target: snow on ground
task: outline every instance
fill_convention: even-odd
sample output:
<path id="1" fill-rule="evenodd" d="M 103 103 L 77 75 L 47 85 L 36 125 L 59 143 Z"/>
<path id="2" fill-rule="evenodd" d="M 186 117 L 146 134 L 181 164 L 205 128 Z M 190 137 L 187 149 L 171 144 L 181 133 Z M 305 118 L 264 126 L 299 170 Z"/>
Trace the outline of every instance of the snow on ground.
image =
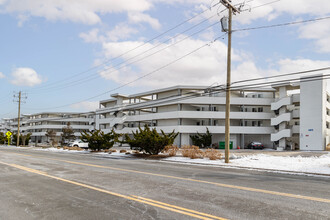
<path id="1" fill-rule="evenodd" d="M 123 153 L 116 152 L 112 152 L 111 154 L 104 152 L 95 152 L 91 153 L 91 151 L 87 150 L 77 151 L 79 150 L 70 150 L 61 148 L 57 149 L 59 148 L 49 147 L 51 148 L 35 148 L 32 150 L 37 150 L 46 151 L 55 152 L 72 153 L 78 153 L 91 154 L 95 156 L 106 157 L 129 157 L 132 155 Z"/>
<path id="2" fill-rule="evenodd" d="M 240 157 L 232 156 L 229 164 L 226 164 L 223 159 L 221 160 L 197 159 L 193 159 L 182 157 L 172 157 L 164 159 L 166 161 L 170 161 L 190 163 L 194 163 L 212 165 L 216 165 L 234 167 L 241 167 L 250 168 L 269 169 L 282 171 L 301 172 L 313 173 L 324 174 L 330 174 L 330 153 L 317 157 L 318 156 L 307 157 L 303 157 L 299 156 L 295 157 L 283 156 L 276 156 L 261 154 L 257 154 L 245 156 Z"/>
<path id="3" fill-rule="evenodd" d="M 229 165 L 224 163 L 224 159 L 220 160 L 209 160 L 208 158 L 202 159 L 192 159 L 184 157 L 178 155 L 174 157 L 169 157 L 161 160 L 164 161 L 168 161 L 182 163 L 200 164 L 233 167 L 247 168 L 262 169 L 266 169 L 280 171 L 300 172 L 322 174 L 326 174 L 330 175 L 330 153 L 325 154 L 321 156 L 308 156 L 304 157 L 300 156 L 279 156 L 269 155 L 261 153 L 255 153 L 250 155 L 236 156 L 232 153 Z M 118 158 L 128 158 L 133 156 L 131 154 L 119 153 L 118 151 L 110 154 L 109 153 L 101 152 L 92 153 L 86 150 L 82 151 L 72 150 L 68 150 L 53 148 L 45 148 L 23 147 L 25 149 L 39 150 L 46 151 L 54 152 L 73 153 L 80 153 L 89 154 L 101 157 Z M 1 147 L 6 147 L 8 146 L 1 145 Z"/>
<path id="4" fill-rule="evenodd" d="M 84 151 L 86 150 L 82 151 L 74 150 L 69 150 L 61 148 L 59 149 L 52 147 L 48 148 L 31 148 L 34 150 L 46 151 L 55 152 L 60 152 L 75 153 L 89 153 L 89 151 Z"/>

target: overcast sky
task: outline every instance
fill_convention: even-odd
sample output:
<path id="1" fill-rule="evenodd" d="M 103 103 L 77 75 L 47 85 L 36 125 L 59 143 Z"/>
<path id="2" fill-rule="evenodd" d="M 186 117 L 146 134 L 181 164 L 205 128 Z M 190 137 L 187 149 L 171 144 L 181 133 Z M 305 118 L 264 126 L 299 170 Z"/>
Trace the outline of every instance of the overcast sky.
<path id="1" fill-rule="evenodd" d="M 0 118 L 17 116 L 17 103 L 13 103 L 13 92 L 21 90 L 27 94 L 26 103 L 22 105 L 22 114 L 50 111 L 82 111 L 95 110 L 99 100 L 106 99 L 113 93 L 131 94 L 163 87 L 178 85 L 209 85 L 224 84 L 226 77 L 227 38 L 223 34 L 218 20 L 228 13 L 217 0 L 71 0 L 0 0 Z M 330 66 L 330 18 L 320 21 L 280 27 L 237 32 L 233 32 L 232 81 L 299 71 Z M 328 0 L 246 0 L 241 13 L 234 16 L 233 30 L 305 20 L 330 16 L 330 5 Z M 233 4 L 244 2 L 243 0 L 233 0 Z M 184 23 L 190 17 L 195 18 Z"/>

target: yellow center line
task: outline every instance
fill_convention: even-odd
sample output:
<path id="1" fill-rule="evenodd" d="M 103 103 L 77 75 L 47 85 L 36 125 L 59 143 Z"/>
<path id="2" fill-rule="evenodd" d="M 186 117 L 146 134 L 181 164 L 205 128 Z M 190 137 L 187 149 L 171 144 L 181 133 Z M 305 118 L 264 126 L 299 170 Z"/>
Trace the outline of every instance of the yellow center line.
<path id="1" fill-rule="evenodd" d="M 161 202 L 146 198 L 140 196 L 136 196 L 132 195 L 133 197 L 143 200 L 151 202 L 162 205 L 166 206 L 171 207 L 185 211 L 189 211 L 196 214 L 203 215 L 207 216 L 208 217 L 216 219 L 223 220 L 224 218 L 219 217 L 212 215 L 207 214 L 196 211 L 194 211 L 187 209 L 177 206 L 166 203 Z"/>
<path id="2" fill-rule="evenodd" d="M 32 157 L 45 158 L 51 160 L 65 162 L 67 163 L 80 165 L 94 167 L 98 168 L 102 168 L 121 171 L 141 174 L 161 177 L 181 180 L 201 183 L 219 186 L 222 187 L 235 189 L 253 192 L 255 192 L 273 195 L 293 198 L 306 200 L 326 203 L 330 203 L 330 199 L 326 199 L 322 198 L 314 197 L 299 195 L 288 193 L 274 191 L 248 187 L 232 185 L 220 183 L 201 180 L 196 179 L 186 178 L 174 176 L 160 174 L 127 169 L 111 167 L 109 166 L 105 166 L 93 164 L 71 161 L 66 160 L 56 159 L 40 156 L 34 156 Z M 14 154 L 18 154 L 24 156 L 25 154 L 14 153 Z M 27 156 L 32 156 L 30 155 L 26 155 Z"/>
<path id="3" fill-rule="evenodd" d="M 15 164 L 9 164 L 4 162 L 0 162 L 0 164 L 6 165 L 9 166 L 29 172 L 37 174 L 54 179 L 75 185 L 83 187 L 97 191 L 115 196 L 129 200 L 130 200 L 146 204 L 163 209 L 174 212 L 204 220 L 209 220 L 216 219 L 225 220 L 227 219 L 215 216 L 205 213 L 189 209 L 160 202 L 154 200 L 150 200 L 145 198 L 140 198 L 137 196 L 128 196 L 103 189 L 99 188 L 93 186 L 62 178 L 50 175 L 44 172 L 30 168 Z"/>

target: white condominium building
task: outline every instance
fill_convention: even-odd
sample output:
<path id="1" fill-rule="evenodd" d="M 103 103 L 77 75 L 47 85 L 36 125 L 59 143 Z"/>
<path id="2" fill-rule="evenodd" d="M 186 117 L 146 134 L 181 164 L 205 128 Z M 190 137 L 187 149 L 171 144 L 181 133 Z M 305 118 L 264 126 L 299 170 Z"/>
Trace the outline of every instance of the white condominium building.
<path id="1" fill-rule="evenodd" d="M 108 131 L 114 128 L 118 133 L 129 133 L 146 124 L 168 133 L 174 130 L 180 133 L 174 143 L 180 146 L 192 144 L 190 136 L 198 133 L 205 133 L 207 127 L 212 135 L 212 144 L 218 144 L 224 142 L 225 122 L 225 93 L 221 92 L 215 92 L 204 95 L 207 87 L 201 86 L 176 86 L 171 88 L 160 89 L 128 96 L 119 94 L 112 95 L 112 99 L 100 101 L 100 108 L 96 111 L 99 116 L 96 120 L 96 126 L 103 130 Z M 274 117 L 274 113 L 271 109 L 271 105 L 275 100 L 275 89 L 240 90 L 232 91 L 231 101 L 230 126 L 231 135 L 230 139 L 234 148 L 246 146 L 249 142 L 256 141 L 261 141 L 266 147 L 273 148 L 273 143 L 270 139 L 270 135 L 275 132 L 275 128 L 270 123 L 270 119 Z"/>
<path id="2" fill-rule="evenodd" d="M 306 80 L 299 83 L 275 85 L 271 88 L 263 89 L 235 90 L 231 92 L 230 123 L 230 138 L 233 148 L 243 148 L 253 141 L 262 142 L 266 148 L 313 150 L 324 150 L 329 141 L 330 111 L 329 95 L 326 91 L 326 80 Z M 113 94 L 110 99 L 100 101 L 100 105 L 96 112 L 96 127 L 108 132 L 112 129 L 119 133 L 130 133 L 145 124 L 168 133 L 174 130 L 180 133 L 174 143 L 179 146 L 192 144 L 190 136 L 199 133 L 205 133 L 207 127 L 212 135 L 212 144 L 221 146 L 225 139 L 225 92 L 205 92 L 209 87 L 199 86 L 175 86 L 131 95 Z"/>
<path id="3" fill-rule="evenodd" d="M 68 122 L 73 129 L 75 137 L 79 137 L 81 136 L 80 132 L 87 130 L 95 130 L 95 112 L 80 113 L 64 112 L 42 112 L 44 113 L 28 114 L 22 115 L 20 122 L 20 133 L 23 134 L 31 133 L 31 142 L 44 143 L 49 141 L 46 135 L 47 131 L 53 130 L 56 134 L 57 139 L 59 142 L 62 132 L 62 128 L 67 126 Z M 12 119 L 7 119 L 7 129 L 13 132 L 17 132 L 17 128 L 18 122 L 17 117 Z"/>

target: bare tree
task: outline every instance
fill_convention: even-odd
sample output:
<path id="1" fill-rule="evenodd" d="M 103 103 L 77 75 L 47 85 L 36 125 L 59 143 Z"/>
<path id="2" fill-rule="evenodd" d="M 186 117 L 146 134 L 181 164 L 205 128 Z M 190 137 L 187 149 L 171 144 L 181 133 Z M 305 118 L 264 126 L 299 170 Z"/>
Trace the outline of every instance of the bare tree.
<path id="1" fill-rule="evenodd" d="M 51 145 L 52 147 L 55 143 L 56 145 L 56 139 L 55 141 L 56 136 L 56 132 L 53 130 L 47 130 L 46 134 L 45 134 L 49 139 L 51 141 Z"/>

